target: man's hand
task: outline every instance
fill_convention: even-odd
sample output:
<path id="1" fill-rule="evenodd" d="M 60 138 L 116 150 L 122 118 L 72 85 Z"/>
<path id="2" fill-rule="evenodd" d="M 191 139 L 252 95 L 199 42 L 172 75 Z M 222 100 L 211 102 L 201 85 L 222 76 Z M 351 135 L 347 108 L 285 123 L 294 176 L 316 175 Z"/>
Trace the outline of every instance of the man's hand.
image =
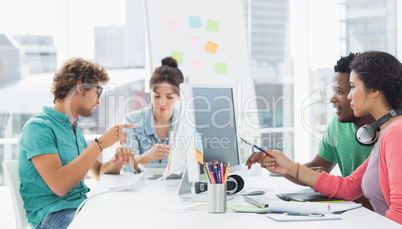
<path id="1" fill-rule="evenodd" d="M 133 124 L 125 124 L 121 125 L 115 126 L 108 131 L 98 139 L 101 143 L 102 150 L 109 147 L 116 143 L 118 140 L 120 143 L 121 144 L 126 144 L 126 138 L 127 134 L 124 131 L 124 129 L 129 128 L 133 128 L 137 125 Z"/>
<path id="2" fill-rule="evenodd" d="M 134 152 L 131 150 L 125 147 L 118 147 L 114 156 L 112 159 L 112 163 L 116 163 L 121 162 L 125 165 L 127 165 L 131 162 L 129 161 L 134 162 L 135 156 Z"/>

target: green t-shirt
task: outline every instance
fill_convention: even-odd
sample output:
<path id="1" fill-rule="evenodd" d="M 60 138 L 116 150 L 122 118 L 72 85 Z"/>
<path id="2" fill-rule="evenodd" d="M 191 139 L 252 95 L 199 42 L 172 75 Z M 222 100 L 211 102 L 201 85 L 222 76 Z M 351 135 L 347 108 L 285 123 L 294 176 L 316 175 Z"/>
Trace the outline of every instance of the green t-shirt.
<path id="1" fill-rule="evenodd" d="M 331 121 L 327 128 L 327 129 L 319 146 L 319 156 L 328 161 L 333 162 L 337 162 L 343 177 L 348 176 L 366 160 L 370 154 L 372 147 L 362 146 L 357 142 L 355 138 L 355 134 L 356 130 L 353 123 L 342 123 L 338 121 L 338 117 L 336 115 Z"/>
<path id="2" fill-rule="evenodd" d="M 45 154 L 58 154 L 63 166 L 75 159 L 88 146 L 81 132 L 77 128 L 74 124 L 75 134 L 71 128 L 70 117 L 48 107 L 44 107 L 43 112 L 30 119 L 25 125 L 19 138 L 19 144 L 18 155 L 20 179 L 21 179 L 20 192 L 22 198 L 24 202 L 24 207 L 27 213 L 28 222 L 32 228 L 36 228 L 48 213 L 54 212 L 66 209 L 76 209 L 86 198 L 86 193 L 90 190 L 84 183 L 84 178 L 80 183 L 64 196 L 59 196 L 52 192 L 35 168 L 31 160 L 32 157 Z"/>

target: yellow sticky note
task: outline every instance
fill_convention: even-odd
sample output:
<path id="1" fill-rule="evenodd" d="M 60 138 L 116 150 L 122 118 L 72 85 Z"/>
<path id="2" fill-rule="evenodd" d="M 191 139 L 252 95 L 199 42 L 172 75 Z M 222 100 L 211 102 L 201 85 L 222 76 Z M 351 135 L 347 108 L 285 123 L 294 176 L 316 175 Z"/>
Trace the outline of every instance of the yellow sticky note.
<path id="1" fill-rule="evenodd" d="M 171 58 L 172 56 L 178 63 L 182 63 L 183 62 L 183 58 L 184 54 L 183 52 L 175 51 L 173 50 L 171 54 Z"/>
<path id="2" fill-rule="evenodd" d="M 208 41 L 205 47 L 205 51 L 206 50 L 214 54 L 215 54 L 217 50 L 219 45 L 213 42 L 209 41 Z"/>
<path id="3" fill-rule="evenodd" d="M 215 63 L 215 72 L 218 74 L 225 74 L 229 71 L 227 71 L 227 67 L 226 63 Z"/>

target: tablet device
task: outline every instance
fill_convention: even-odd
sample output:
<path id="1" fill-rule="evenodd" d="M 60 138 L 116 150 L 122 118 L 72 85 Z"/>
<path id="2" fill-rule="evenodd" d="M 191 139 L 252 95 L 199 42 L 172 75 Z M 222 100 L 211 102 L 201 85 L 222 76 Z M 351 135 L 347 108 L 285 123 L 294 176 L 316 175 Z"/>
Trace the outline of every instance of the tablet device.
<path id="1" fill-rule="evenodd" d="M 336 198 L 328 198 L 328 197 L 321 194 L 322 193 L 314 192 L 308 192 L 304 193 L 287 193 L 277 194 L 277 197 L 283 200 L 288 201 L 308 202 L 341 202 L 345 201 L 344 199 Z"/>

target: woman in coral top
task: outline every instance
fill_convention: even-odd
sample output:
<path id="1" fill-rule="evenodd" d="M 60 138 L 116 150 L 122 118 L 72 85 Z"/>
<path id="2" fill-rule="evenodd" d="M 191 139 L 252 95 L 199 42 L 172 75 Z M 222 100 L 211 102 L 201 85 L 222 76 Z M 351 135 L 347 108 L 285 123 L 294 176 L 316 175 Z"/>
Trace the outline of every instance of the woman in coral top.
<path id="1" fill-rule="evenodd" d="M 400 145 L 402 137 L 402 118 L 401 114 L 402 100 L 402 64 L 393 56 L 387 53 L 370 51 L 358 54 L 350 65 L 351 71 L 350 80 L 351 90 L 348 97 L 355 116 L 360 117 L 370 113 L 376 120 L 377 124 L 385 121 L 378 129 L 378 136 L 373 142 L 375 144 L 368 159 L 349 176 L 344 178 L 323 172 L 319 173 L 292 161 L 279 151 L 264 149 L 270 156 L 265 156 L 258 161 L 261 165 L 271 172 L 292 176 L 326 196 L 353 200 L 363 195 L 367 197 L 376 212 L 402 224 L 402 174 L 399 170 L 402 166 L 402 149 Z M 362 133 L 355 137 L 363 137 Z"/>

